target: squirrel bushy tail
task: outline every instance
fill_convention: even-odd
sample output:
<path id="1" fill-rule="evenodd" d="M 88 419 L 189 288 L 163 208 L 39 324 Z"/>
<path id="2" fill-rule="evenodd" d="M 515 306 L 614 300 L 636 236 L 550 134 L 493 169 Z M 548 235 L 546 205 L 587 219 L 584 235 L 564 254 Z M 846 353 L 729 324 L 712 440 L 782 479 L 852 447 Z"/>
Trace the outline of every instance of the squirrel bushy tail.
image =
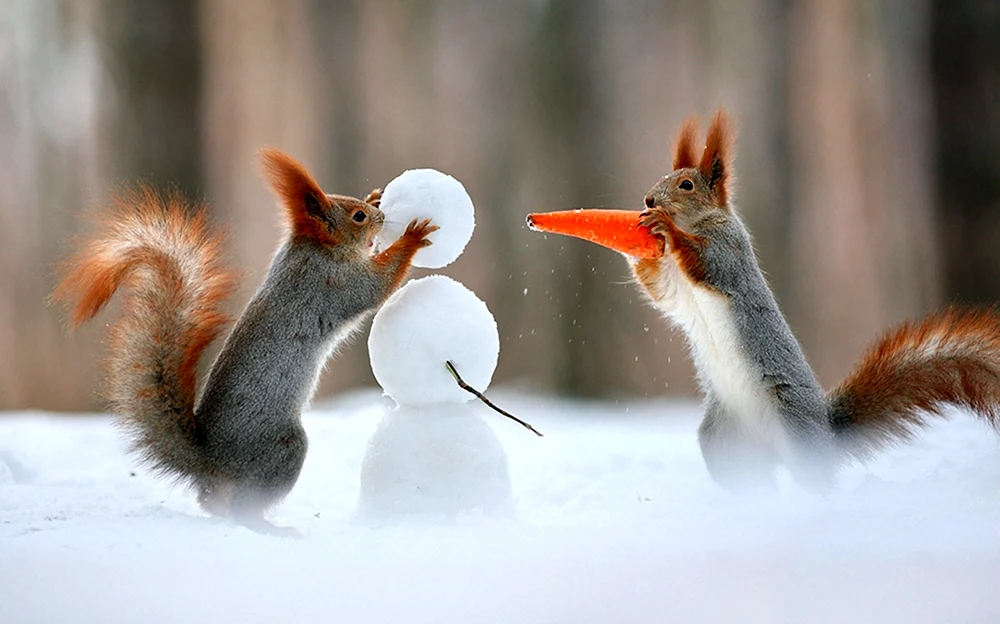
<path id="1" fill-rule="evenodd" d="M 844 451 L 859 460 L 865 460 L 891 444 L 910 440 L 933 417 L 943 417 L 946 406 L 952 405 L 971 410 L 995 429 L 1000 430 L 1000 313 L 991 309 L 953 309 L 927 317 L 921 322 L 907 323 L 889 332 L 870 347 L 853 373 L 829 394 L 830 424 Z"/>
<path id="2" fill-rule="evenodd" d="M 204 210 L 190 205 L 177 193 L 160 195 L 145 186 L 116 194 L 107 213 L 100 216 L 99 232 L 83 240 L 76 254 L 63 265 L 62 279 L 52 296 L 71 308 L 71 328 L 93 318 L 122 286 L 122 317 L 111 326 L 108 335 L 107 381 L 103 392 L 129 435 L 134 450 L 157 472 L 183 481 L 203 474 L 207 467 L 196 445 L 194 415 L 197 386 L 197 364 L 203 351 L 219 334 L 230 320 L 221 308 L 236 286 L 236 274 L 223 266 L 221 256 L 222 233 L 212 233 Z"/>

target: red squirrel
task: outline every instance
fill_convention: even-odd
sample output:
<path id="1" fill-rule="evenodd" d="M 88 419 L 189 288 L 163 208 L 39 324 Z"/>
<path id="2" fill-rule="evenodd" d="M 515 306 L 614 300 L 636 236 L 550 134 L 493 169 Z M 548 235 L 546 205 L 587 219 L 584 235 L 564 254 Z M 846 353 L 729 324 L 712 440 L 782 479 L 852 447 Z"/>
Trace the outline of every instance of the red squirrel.
<path id="1" fill-rule="evenodd" d="M 210 228 L 206 214 L 175 195 L 160 195 L 145 186 L 116 195 L 93 233 L 66 264 L 53 298 L 70 306 L 72 328 L 94 317 L 119 289 L 123 314 L 109 329 L 105 394 L 130 439 L 132 450 L 156 472 L 193 487 L 204 511 L 232 519 L 258 532 L 295 535 L 295 529 L 274 526 L 264 519 L 265 511 L 288 494 L 296 482 L 307 451 L 307 439 L 299 414 L 312 397 L 322 368 L 335 347 L 399 287 L 417 250 L 430 244 L 427 236 L 438 228 L 427 221 L 411 222 L 402 237 L 379 254 L 372 254 L 373 238 L 385 222 L 377 189 L 364 200 L 324 193 L 303 166 L 276 148 L 261 151 L 263 173 L 284 209 L 288 232 L 273 258 L 264 280 L 232 328 L 197 398 L 197 366 L 204 350 L 229 324 L 222 307 L 238 282 L 236 275 L 221 262 L 223 236 Z"/>
<path id="2" fill-rule="evenodd" d="M 697 153 L 697 126 L 691 118 L 682 126 L 674 153 L 673 170 L 648 190 L 640 222 L 665 241 L 666 252 L 661 259 L 630 259 L 635 278 L 652 301 L 686 335 L 705 399 L 705 415 L 698 432 L 702 453 L 711 477 L 724 486 L 742 486 L 770 482 L 778 465 L 786 464 L 796 481 L 821 490 L 831 487 L 838 465 L 851 457 L 862 461 L 895 442 L 908 440 L 934 417 L 944 417 L 949 404 L 968 409 L 996 429 L 1000 428 L 1000 314 L 990 309 L 951 309 L 889 331 L 869 347 L 855 370 L 834 390 L 824 393 L 777 304 L 757 262 L 750 237 L 731 198 L 733 133 L 730 117 L 721 109 L 711 121 L 703 150 Z"/>

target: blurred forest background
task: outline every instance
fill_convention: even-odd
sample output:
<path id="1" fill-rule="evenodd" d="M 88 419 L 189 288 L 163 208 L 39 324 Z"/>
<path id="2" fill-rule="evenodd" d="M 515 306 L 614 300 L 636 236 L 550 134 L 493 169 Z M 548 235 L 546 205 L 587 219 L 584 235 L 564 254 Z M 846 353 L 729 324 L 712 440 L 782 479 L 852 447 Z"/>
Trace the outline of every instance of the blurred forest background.
<path id="1" fill-rule="evenodd" d="M 439 0 L 423 2 L 367 0 L 3 0 L 0 14 L 0 408 L 98 409 L 102 321 L 67 337 L 61 310 L 46 306 L 55 268 L 86 207 L 100 204 L 114 186 L 141 178 L 210 202 L 217 221 L 231 228 L 231 262 L 246 271 L 247 281 L 233 305 L 238 310 L 258 283 L 281 233 L 274 201 L 259 178 L 255 150 L 266 143 L 284 148 L 309 167 L 327 192 L 361 195 L 411 167 L 435 167 L 463 181 L 477 206 L 477 229 L 465 256 L 444 271 L 478 292 L 498 318 L 502 349 L 495 383 L 576 396 L 691 395 L 695 389 L 684 343 L 643 301 L 618 255 L 582 242 L 531 233 L 523 225 L 526 212 L 581 207 L 640 208 L 645 192 L 669 167 L 675 130 L 685 116 L 726 106 L 738 117 L 737 198 L 779 300 L 825 386 L 838 382 L 873 335 L 888 325 L 951 302 L 1000 301 L 1000 3 L 988 0 Z M 326 371 L 323 392 L 373 385 L 364 338 L 357 338 Z"/>

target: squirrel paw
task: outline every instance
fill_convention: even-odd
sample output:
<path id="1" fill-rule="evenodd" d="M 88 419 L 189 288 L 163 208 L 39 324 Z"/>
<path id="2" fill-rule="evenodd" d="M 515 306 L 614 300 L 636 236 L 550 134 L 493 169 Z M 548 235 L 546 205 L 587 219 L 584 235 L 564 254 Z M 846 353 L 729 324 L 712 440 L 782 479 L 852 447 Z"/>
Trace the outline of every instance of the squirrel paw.
<path id="1" fill-rule="evenodd" d="M 284 538 L 303 539 L 303 534 L 293 527 L 275 525 L 261 518 L 239 518 L 236 522 L 245 527 L 258 534 Z"/>
<path id="2" fill-rule="evenodd" d="M 379 208 L 382 196 L 382 189 L 378 188 L 375 188 L 366 196 L 364 200 L 366 204 L 372 205 Z"/>
<path id="3" fill-rule="evenodd" d="M 430 246 L 433 242 L 426 238 L 432 233 L 439 230 L 439 226 L 432 225 L 430 219 L 426 219 L 419 221 L 415 218 L 407 227 L 403 235 L 404 238 L 414 241 L 415 246 L 419 248 Z"/>
<path id="4" fill-rule="evenodd" d="M 657 206 L 646 210 L 640 214 L 640 225 L 649 229 L 652 233 L 660 236 L 667 237 L 671 231 L 677 229 L 670 215 L 664 207 Z"/>

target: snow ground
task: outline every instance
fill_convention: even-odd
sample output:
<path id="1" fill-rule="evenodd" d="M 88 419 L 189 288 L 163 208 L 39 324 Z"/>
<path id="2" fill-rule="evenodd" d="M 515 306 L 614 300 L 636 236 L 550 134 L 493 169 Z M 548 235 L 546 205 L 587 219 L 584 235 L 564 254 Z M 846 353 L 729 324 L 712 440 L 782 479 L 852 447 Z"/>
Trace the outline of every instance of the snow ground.
<path id="1" fill-rule="evenodd" d="M 496 415 L 485 415 L 507 449 L 517 518 L 465 517 L 453 522 L 417 521 L 370 527 L 353 518 L 362 455 L 386 405 L 374 394 L 351 395 L 305 416 L 312 446 L 298 486 L 271 519 L 300 528 L 305 540 L 268 538 L 201 515 L 191 494 L 137 471 L 107 417 L 69 418 L 33 413 L 0 417 L 0 622 L 499 622 L 521 623 L 654 622 L 1000 622 L 1000 450 L 995 436 L 964 414 L 929 431 L 921 442 L 891 452 L 869 467 L 845 469 L 836 492 L 824 498 L 810 496 L 784 479 L 780 491 L 764 496 L 733 495 L 713 486 L 702 465 L 696 441 L 697 409 L 694 404 L 645 401 L 626 404 L 583 403 L 497 392 L 494 400 L 547 434 L 540 439 Z"/>

